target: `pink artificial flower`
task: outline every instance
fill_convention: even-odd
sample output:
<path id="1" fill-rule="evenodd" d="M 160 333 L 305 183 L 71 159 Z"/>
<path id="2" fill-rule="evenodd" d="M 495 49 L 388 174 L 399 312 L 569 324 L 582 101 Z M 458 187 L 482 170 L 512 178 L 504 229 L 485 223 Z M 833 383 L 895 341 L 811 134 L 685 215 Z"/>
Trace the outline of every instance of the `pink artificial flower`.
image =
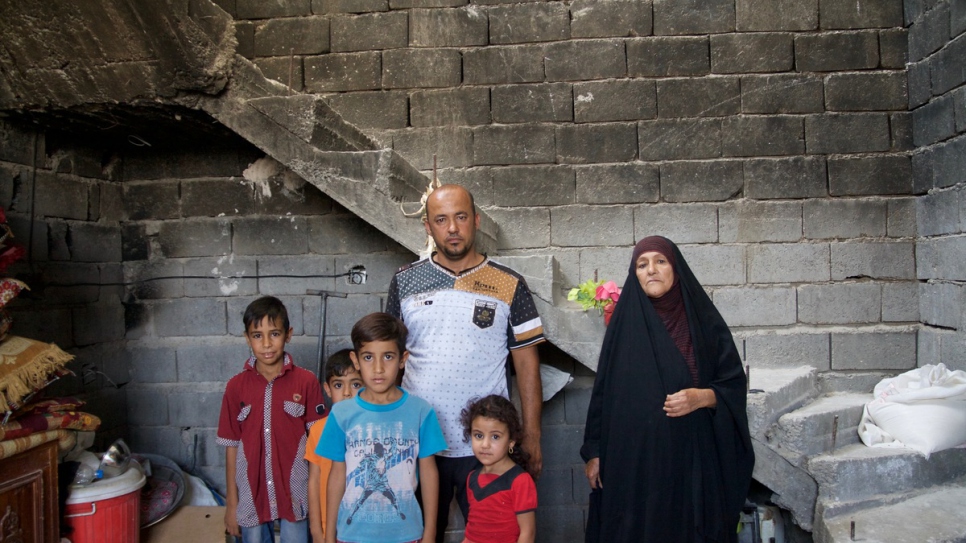
<path id="1" fill-rule="evenodd" d="M 608 301 L 616 303 L 619 299 L 622 290 L 612 281 L 607 281 L 602 285 L 597 287 L 595 299 L 601 301 Z"/>

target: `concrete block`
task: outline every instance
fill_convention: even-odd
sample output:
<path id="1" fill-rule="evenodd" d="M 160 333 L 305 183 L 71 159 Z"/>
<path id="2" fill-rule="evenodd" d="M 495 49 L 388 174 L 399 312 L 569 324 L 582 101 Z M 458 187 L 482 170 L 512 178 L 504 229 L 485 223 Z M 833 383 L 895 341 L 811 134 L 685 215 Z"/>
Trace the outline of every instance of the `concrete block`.
<path id="1" fill-rule="evenodd" d="M 960 209 L 962 205 L 962 190 L 944 190 L 942 191 L 929 193 L 917 199 L 917 221 L 919 234 L 923 236 L 929 236 L 959 233 L 959 226 Z"/>
<path id="2" fill-rule="evenodd" d="M 651 121 L 643 121 L 638 124 L 638 134 L 639 156 L 641 160 L 659 161 L 681 159 L 717 158 L 721 156 L 721 120 L 712 118 L 693 118 L 689 119 L 659 119 Z"/>
<path id="3" fill-rule="evenodd" d="M 556 163 L 583 163 L 628 162 L 637 157 L 637 126 L 629 123 L 609 123 L 600 124 L 564 125 L 556 128 Z"/>
<path id="4" fill-rule="evenodd" d="M 722 119 L 722 155 L 727 156 L 757 156 L 802 154 L 805 150 L 805 138 L 802 118 L 795 116 L 740 116 Z"/>
<path id="5" fill-rule="evenodd" d="M 325 53 L 329 52 L 329 19 L 325 17 L 311 16 L 313 17 L 301 17 L 272 19 L 256 28 L 254 36 L 254 56 L 259 57 L 298 55 L 309 55 Z"/>
<path id="6" fill-rule="evenodd" d="M 378 296 L 352 294 L 346 298 L 329 298 L 326 313 L 326 333 L 328 337 L 349 336 L 353 325 L 365 315 L 383 310 Z M 313 337 L 312 344 L 316 347 L 319 328 L 319 321 L 321 313 L 321 301 L 319 297 L 306 297 L 303 301 L 303 307 L 305 317 L 304 322 L 306 334 Z M 301 357 L 304 361 L 309 362 L 314 360 L 315 354 L 313 349 L 311 357 Z M 383 290 L 389 285 L 387 281 Z"/>
<path id="7" fill-rule="evenodd" d="M 121 232 L 118 227 L 84 222 L 69 223 L 68 244 L 71 254 L 71 260 L 83 262 L 96 262 L 100 263 L 113 262 L 120 262 L 122 258 L 122 251 Z"/>
<path id="8" fill-rule="evenodd" d="M 274 80 L 297 91 L 304 89 L 304 79 L 303 60 L 301 56 L 297 58 L 285 56 L 278 56 L 276 57 L 260 57 L 253 60 L 256 66 L 266 78 Z"/>
<path id="9" fill-rule="evenodd" d="M 486 11 L 473 7 L 466 7 L 457 9 L 415 9 L 410 12 L 409 19 L 409 45 L 413 47 L 456 47 L 479 46 L 488 45 L 488 19 Z"/>
<path id="10" fill-rule="evenodd" d="M 138 181 L 208 177 L 217 177 L 240 176 L 247 165 L 246 159 L 251 158 L 253 162 L 255 157 L 249 149 L 244 152 L 234 149 L 223 151 L 210 149 L 169 150 L 133 151 L 125 156 L 123 171 L 123 181 Z"/>
<path id="11" fill-rule="evenodd" d="M 309 241 L 309 252 L 316 254 L 361 254 L 386 251 L 389 246 L 389 238 L 384 234 L 363 220 L 353 215 L 330 215 L 319 217 L 308 217 Z"/>
<path id="12" fill-rule="evenodd" d="M 711 68 L 713 73 L 760 73 L 788 71 L 792 69 L 794 60 L 793 47 L 793 35 L 785 33 L 742 33 L 714 35 L 710 36 Z"/>
<path id="13" fill-rule="evenodd" d="M 745 247 L 736 245 L 701 245 L 682 246 L 681 250 L 694 274 L 703 286 L 736 285 L 744 285 L 746 281 L 746 266 Z"/>
<path id="14" fill-rule="evenodd" d="M 73 346 L 73 337 L 71 332 L 72 324 L 72 312 L 68 309 L 45 309 L 36 310 L 25 310 L 11 311 L 15 321 L 10 333 L 49 343 L 54 343 L 63 349 L 68 349 Z M 96 300 L 87 300 L 91 302 Z"/>
<path id="15" fill-rule="evenodd" d="M 177 369 L 178 381 L 182 383 L 226 383 L 230 378 L 243 371 L 245 361 L 249 358 L 251 352 L 247 343 L 242 338 L 210 338 L 201 343 L 191 343 L 179 345 L 177 349 Z"/>
<path id="16" fill-rule="evenodd" d="M 826 72 L 876 68 L 879 63 L 879 53 L 878 34 L 874 31 L 859 31 L 853 32 L 807 34 L 795 35 L 795 69 L 804 72 Z"/>
<path id="17" fill-rule="evenodd" d="M 583 440 L 584 425 L 562 425 L 543 428 L 541 439 L 541 444 L 544 457 L 544 464 L 550 466 L 557 466 L 570 465 L 581 462 L 579 454 L 579 450 Z"/>
<path id="18" fill-rule="evenodd" d="M 122 258 L 124 261 L 145 260 L 149 257 L 150 247 L 150 241 L 147 236 L 145 224 L 128 223 L 121 226 L 122 248 Z M 69 258 L 69 254 L 66 251 L 66 242 L 63 246 L 65 252 L 63 258 Z"/>
<path id="19" fill-rule="evenodd" d="M 306 277 L 312 275 L 331 275 L 335 273 L 334 267 L 335 263 L 333 256 L 289 256 L 267 257 L 260 258 L 258 262 L 259 278 L 259 287 L 258 292 L 263 295 L 304 295 L 306 290 L 334 290 L 336 282 L 333 278 L 319 277 Z"/>
<path id="20" fill-rule="evenodd" d="M 917 343 L 915 331 L 893 332 L 831 333 L 831 360 L 832 370 L 868 370 L 872 369 L 895 370 L 907 370 L 916 367 L 916 347 Z"/>
<path id="21" fill-rule="evenodd" d="M 828 175 L 829 193 L 833 196 L 903 195 L 913 194 L 911 159 L 905 155 L 879 155 L 866 157 L 828 158 Z"/>
<path id="22" fill-rule="evenodd" d="M 651 235 L 663 235 L 679 244 L 696 243 L 712 243 L 718 241 L 717 231 L 718 215 L 716 206 L 709 204 L 666 204 L 664 205 L 643 205 L 636 208 L 634 216 L 635 232 L 635 239 L 639 240 Z"/>
<path id="23" fill-rule="evenodd" d="M 916 248 L 918 277 L 920 280 L 929 279 L 962 281 L 966 280 L 966 272 L 962 265 L 966 258 L 966 238 L 957 236 L 929 239 L 920 239 Z"/>
<path id="24" fill-rule="evenodd" d="M 127 356 L 131 363 L 132 380 L 136 383 L 168 383 L 177 382 L 177 366 L 176 349 L 169 347 L 159 346 L 155 347 L 130 341 L 127 345 Z"/>
<path id="25" fill-rule="evenodd" d="M 659 171 L 658 166 L 643 164 L 619 164 L 613 165 L 575 167 L 576 181 L 576 203 L 595 204 L 606 204 L 656 202 L 660 196 Z"/>
<path id="26" fill-rule="evenodd" d="M 831 264 L 832 280 L 842 280 L 851 278 L 868 277 L 879 279 L 915 279 L 915 247 L 912 241 L 893 242 L 851 242 L 831 244 Z"/>
<path id="27" fill-rule="evenodd" d="M 727 116 L 739 114 L 741 104 L 739 78 L 735 77 L 715 77 L 713 78 L 683 79 L 664 79 L 657 82 L 658 118 Z"/>
<path id="28" fill-rule="evenodd" d="M 938 50 L 948 42 L 949 18 L 949 7 L 947 2 L 936 2 L 930 9 L 924 12 L 922 17 L 909 27 L 909 53 L 910 61 L 917 62 Z"/>
<path id="29" fill-rule="evenodd" d="M 165 222 L 161 224 L 158 235 L 158 242 L 163 255 L 169 258 L 222 255 L 232 252 L 232 223 L 224 219 L 200 219 L 174 222 Z M 241 223 L 235 222 L 236 235 L 235 252 L 242 251 L 251 246 L 246 237 L 255 234 L 246 230 L 245 226 L 252 223 L 243 220 Z M 284 245 L 284 241 L 280 239 L 279 243 Z M 242 252 L 238 254 L 252 254 Z"/>
<path id="30" fill-rule="evenodd" d="M 544 60 L 543 45 L 523 45 L 521 46 L 493 46 L 466 50 L 463 54 L 463 84 L 498 84 L 535 82 L 542 81 L 544 76 Z"/>
<path id="31" fill-rule="evenodd" d="M 35 193 L 34 216 L 53 217 L 66 219 L 87 220 L 88 218 L 90 184 L 84 181 L 43 171 L 38 171 L 35 180 Z"/>
<path id="32" fill-rule="evenodd" d="M 748 246 L 748 283 L 796 283 L 829 281 L 830 260 L 828 243 L 796 243 L 794 244 L 765 244 Z"/>
<path id="33" fill-rule="evenodd" d="M 891 113 L 890 118 L 891 137 L 892 143 L 890 148 L 894 151 L 909 151 L 914 150 L 912 116 L 909 112 Z"/>
<path id="34" fill-rule="evenodd" d="M 107 300 L 71 309 L 72 316 L 74 345 L 79 346 L 91 345 L 122 340 L 125 334 L 124 323 L 124 309 L 119 300 Z"/>
<path id="35" fill-rule="evenodd" d="M 903 71 L 833 74 L 826 79 L 826 105 L 829 111 L 862 111 L 895 110 L 904 109 L 908 103 L 908 94 L 906 88 L 906 77 Z"/>
<path id="36" fill-rule="evenodd" d="M 138 300 L 172 298 L 178 298 L 184 296 L 184 286 L 182 277 L 184 274 L 182 261 L 166 259 L 124 262 L 123 266 L 125 282 L 134 283 L 130 288 L 131 295 Z"/>
<path id="37" fill-rule="evenodd" d="M 564 541 L 576 534 L 584 533 L 586 513 L 585 508 L 574 506 L 554 506 L 541 509 L 536 524 L 536 532 L 540 534 L 540 541 Z M 583 480 L 584 493 L 582 501 L 586 502 L 589 491 L 586 479 Z M 580 488 L 581 481 L 575 481 L 575 485 Z"/>
<path id="38" fill-rule="evenodd" d="M 436 127 L 424 129 L 412 129 L 394 133 L 392 137 L 393 149 L 401 155 L 416 168 L 423 170 L 430 170 L 433 165 L 433 157 L 436 156 L 438 168 L 458 168 L 472 165 L 472 129 L 461 127 Z"/>
<path id="39" fill-rule="evenodd" d="M 632 39 L 626 40 L 627 67 L 629 76 L 637 77 L 679 76 L 702 75 L 710 73 L 710 54 L 709 39 L 705 37 L 679 36 L 681 37 L 660 37 Z"/>
<path id="40" fill-rule="evenodd" d="M 921 195 L 936 187 L 935 179 L 936 157 L 936 153 L 937 147 L 923 149 L 912 155 L 912 163 L 914 175 L 913 181 L 915 193 Z"/>
<path id="41" fill-rule="evenodd" d="M 185 446 L 181 440 L 181 431 L 178 427 L 166 426 L 143 426 L 133 425 L 129 430 L 130 443 L 128 443 L 132 450 L 152 454 L 160 454 L 187 466 L 190 461 L 184 451 Z M 130 389 L 127 393 L 129 407 L 139 401 L 136 396 L 138 391 Z M 224 468 L 220 468 L 222 481 L 224 478 Z"/>
<path id="42" fill-rule="evenodd" d="M 822 80 L 813 76 L 790 74 L 778 74 L 763 76 L 746 76 L 741 78 L 741 109 L 743 113 L 762 113 L 766 114 L 785 113 L 818 113 L 824 111 L 824 86 Z"/>
<path id="43" fill-rule="evenodd" d="M 26 126 L 5 121 L 0 124 L 0 160 L 23 165 L 32 165 L 35 149 L 35 137 L 38 133 L 31 130 Z M 46 149 L 42 152 L 38 152 L 38 159 L 46 154 Z M 43 148 L 43 142 L 37 142 Z"/>
<path id="44" fill-rule="evenodd" d="M 936 99 L 912 111 L 913 123 L 913 134 L 914 144 L 918 147 L 930 145 L 953 136 L 956 132 L 955 122 L 954 99 L 950 94 Z"/>
<path id="45" fill-rule="evenodd" d="M 918 311 L 923 323 L 940 327 L 958 330 L 962 328 L 963 320 L 963 309 L 966 305 L 966 295 L 962 286 L 956 283 L 938 282 L 918 283 Z"/>
<path id="46" fill-rule="evenodd" d="M 211 217 L 252 214 L 254 207 L 253 203 L 254 197 L 253 187 L 243 180 L 231 179 L 211 178 L 212 179 L 183 180 L 180 185 L 182 209 L 185 217 Z"/>
<path id="47" fill-rule="evenodd" d="M 796 323 L 796 312 L 795 289 L 791 287 L 742 287 L 740 288 L 722 288 L 714 290 L 713 295 L 714 304 L 718 309 L 725 321 L 730 327 L 787 325 Z"/>
<path id="48" fill-rule="evenodd" d="M 568 83 L 548 83 L 544 84 L 521 84 L 491 87 L 486 105 L 488 110 L 492 101 L 492 115 L 494 123 L 548 122 L 568 122 L 574 119 L 574 103 L 572 85 Z M 486 94 L 486 89 L 482 88 L 483 94 Z"/>
<path id="49" fill-rule="evenodd" d="M 570 39 L 570 15 L 566 5 L 558 3 L 523 3 L 494 7 L 489 10 L 489 44 L 508 44 L 565 40 Z"/>
<path id="50" fill-rule="evenodd" d="M 575 462 L 571 461 L 563 467 L 551 466 L 545 466 L 537 485 L 538 502 L 541 507 L 571 505 L 575 503 L 573 493 L 573 472 L 571 465 Z"/>
<path id="51" fill-rule="evenodd" d="M 914 237 L 917 233 L 916 210 L 916 199 L 908 198 L 890 199 L 888 205 L 887 233 L 889 237 Z"/>
<path id="52" fill-rule="evenodd" d="M 919 331 L 917 341 L 917 365 L 920 367 L 929 364 L 935 365 L 941 363 L 941 337 L 947 333 L 928 326 L 923 326 Z"/>
<path id="53" fill-rule="evenodd" d="M 163 426 L 168 425 L 168 398 L 169 388 L 157 386 L 137 386 L 127 390 L 128 396 L 128 408 L 127 413 L 128 423 L 139 426 Z"/>
<path id="54" fill-rule="evenodd" d="M 776 368 L 810 366 L 821 372 L 830 370 L 830 339 L 828 333 L 814 333 L 791 330 L 787 333 L 765 333 L 746 336 L 744 340 L 746 357 L 745 362 L 751 366 L 753 371 L 758 368 Z"/>
<path id="55" fill-rule="evenodd" d="M 950 3 L 950 36 L 957 36 L 966 31 L 966 4 L 961 0 L 952 0 Z"/>
<path id="56" fill-rule="evenodd" d="M 818 0 L 797 1 L 793 0 L 736 0 L 736 29 L 741 32 L 752 31 L 801 31 L 816 30 L 818 26 Z"/>
<path id="57" fill-rule="evenodd" d="M 599 122 L 650 119 L 656 117 L 656 90 L 654 82 L 647 80 L 617 80 L 580 83 L 573 85 L 573 117 L 576 122 Z"/>
<path id="58" fill-rule="evenodd" d="M 966 182 L 966 136 L 959 136 L 947 142 L 933 148 L 932 158 L 933 162 L 933 182 L 935 187 L 944 188 Z"/>
<path id="59" fill-rule="evenodd" d="M 383 53 L 382 67 L 383 73 L 382 79 L 383 87 L 387 89 L 402 88 L 452 87 L 461 84 L 461 56 L 459 51 L 451 49 L 408 49 L 404 50 L 388 50 Z"/>
<path id="60" fill-rule="evenodd" d="M 468 4 L 470 0 L 390 0 L 390 9 L 422 8 L 451 7 L 460 7 Z M 477 2 L 482 4 L 487 2 Z"/>
<path id="61" fill-rule="evenodd" d="M 304 84 L 306 90 L 313 93 L 379 89 L 381 85 L 382 70 L 381 65 L 381 54 L 378 52 L 341 53 L 334 53 L 318 56 L 312 56 L 303 58 L 304 70 Z"/>
<path id="62" fill-rule="evenodd" d="M 911 62 L 907 64 L 909 103 L 909 109 L 915 108 L 924 104 L 930 99 L 932 95 L 930 75 L 930 69 L 931 63 L 924 61 L 915 63 Z"/>
<path id="63" fill-rule="evenodd" d="M 318 14 L 347 13 L 359 13 L 389 11 L 389 0 L 313 0 L 312 7 L 313 13 Z"/>
<path id="64" fill-rule="evenodd" d="M 488 126 L 473 129 L 473 164 L 478 165 L 521 164 L 552 163 L 556 161 L 556 152 L 553 127 L 538 125 Z"/>
<path id="65" fill-rule="evenodd" d="M 741 163 L 736 161 L 713 160 L 715 161 L 687 161 L 663 163 L 660 169 L 662 199 L 667 202 L 724 201 L 739 193 L 743 185 Z"/>
<path id="66" fill-rule="evenodd" d="M 550 209 L 551 229 L 551 246 L 588 246 L 629 245 L 634 243 L 632 213 L 632 208 L 621 206 L 557 206 Z"/>
<path id="67" fill-rule="evenodd" d="M 744 163 L 745 196 L 754 199 L 817 198 L 827 196 L 826 163 L 824 157 L 791 157 L 787 158 L 749 160 Z"/>
<path id="68" fill-rule="evenodd" d="M 798 317 L 800 322 L 811 324 L 854 324 L 880 322 L 881 288 L 879 283 L 838 283 L 823 285 L 803 285 L 798 287 Z"/>
<path id="69" fill-rule="evenodd" d="M 904 69 L 908 60 L 908 30 L 904 28 L 891 28 L 879 30 L 880 66 L 887 69 Z"/>
<path id="70" fill-rule="evenodd" d="M 914 323 L 920 321 L 920 304 L 919 285 L 914 282 L 883 283 L 882 296 L 882 322 L 910 322 Z"/>
<path id="71" fill-rule="evenodd" d="M 966 371 L 966 333 L 960 332 L 953 334 L 949 334 L 943 335 L 940 348 L 940 360 L 951 370 L 961 370 Z"/>
<path id="72" fill-rule="evenodd" d="M 185 276 L 204 277 L 204 279 L 184 279 L 184 292 L 186 297 L 217 297 L 253 295 L 257 293 L 257 275 L 256 260 L 252 257 L 237 257 L 233 254 L 214 258 L 191 259 L 183 262 Z"/>
<path id="73" fill-rule="evenodd" d="M 303 254 L 307 252 L 308 246 L 308 231 L 305 217 L 261 217 L 246 219 L 237 219 L 232 224 L 233 234 L 232 246 L 235 254 L 242 255 L 282 255 Z M 203 256 L 203 254 L 177 255 L 180 256 Z"/>
<path id="74" fill-rule="evenodd" d="M 240 55 L 248 59 L 255 58 L 255 23 L 248 21 L 235 21 L 235 40 L 238 41 L 238 48 L 234 50 Z"/>
<path id="75" fill-rule="evenodd" d="M 686 0 L 653 0 L 653 23 L 655 35 L 708 34 L 731 32 L 735 30 L 735 1 L 714 0 L 708 1 Z"/>
<path id="76" fill-rule="evenodd" d="M 278 0 L 270 2 L 265 2 L 261 0 L 236 0 L 235 17 L 238 19 L 267 19 L 283 17 L 292 17 L 311 14 L 311 0 Z"/>
<path id="77" fill-rule="evenodd" d="M 651 34 L 652 22 L 652 14 L 651 3 L 628 0 L 601 2 L 593 0 L 576 0 L 570 4 L 570 18 L 571 38 L 586 38 L 644 36 Z"/>
<path id="78" fill-rule="evenodd" d="M 885 201 L 852 200 L 809 200 L 804 203 L 803 216 L 805 238 L 810 239 L 874 237 L 884 237 L 886 232 L 887 208 Z"/>
<path id="79" fill-rule="evenodd" d="M 957 132 L 966 132 L 966 88 L 963 88 L 953 92 L 954 100 L 954 104 L 956 127 Z"/>
<path id="80" fill-rule="evenodd" d="M 811 115 L 805 117 L 805 128 L 806 146 L 808 154 L 826 154 L 876 152 L 886 151 L 890 148 L 891 140 L 888 115 L 884 113 L 844 113 L 840 114 Z"/>
<path id="81" fill-rule="evenodd" d="M 158 337 L 207 336 L 218 336 L 223 335 L 227 332 L 226 323 L 226 307 L 224 301 L 205 298 L 197 299 L 176 299 L 157 302 L 151 305 L 151 310 L 155 331 Z"/>
<path id="82" fill-rule="evenodd" d="M 413 261 L 415 255 L 407 251 L 398 251 L 392 253 L 380 254 L 337 256 L 335 264 L 336 273 L 346 274 L 354 267 L 360 265 L 366 268 L 368 275 L 367 282 L 362 285 L 349 285 L 345 278 L 340 278 L 340 290 L 352 294 L 368 293 L 373 294 L 382 294 L 387 292 L 391 278 L 399 268 Z"/>
<path id="83" fill-rule="evenodd" d="M 900 3 L 884 0 L 862 0 L 858 3 L 847 0 L 823 0 L 820 4 L 819 16 L 822 29 L 849 30 L 863 28 L 880 28 L 903 27 L 903 8 Z"/>
<path id="84" fill-rule="evenodd" d="M 410 96 L 410 122 L 413 127 L 439 126 L 452 125 L 460 126 L 490 124 L 490 91 L 485 87 L 459 87 L 461 88 L 420 91 L 413 92 Z"/>
<path id="85" fill-rule="evenodd" d="M 935 59 L 930 61 L 932 65 L 932 85 L 934 94 L 943 94 L 959 86 L 966 81 L 966 72 L 960 64 L 961 59 L 966 55 L 966 37 L 960 35 L 952 40 L 936 55 Z"/>
<path id="86" fill-rule="evenodd" d="M 595 276 L 605 281 L 612 280 L 619 285 L 623 285 L 628 275 L 629 262 L 631 254 L 631 245 L 618 248 L 586 248 L 579 251 L 579 270 L 572 282 L 564 283 L 565 287 L 574 286 Z"/>
<path id="87" fill-rule="evenodd" d="M 526 248 L 544 248 L 550 246 L 550 210 L 546 208 L 514 207 L 510 208 L 488 208 L 485 212 L 501 226 L 497 236 L 497 244 L 500 250 Z"/>
<path id="88" fill-rule="evenodd" d="M 331 52 L 344 52 L 370 50 L 382 50 L 407 47 L 409 43 L 409 21 L 407 11 L 395 11 L 393 12 L 381 12 L 356 15 L 339 15 L 331 17 Z"/>
<path id="89" fill-rule="evenodd" d="M 371 92 L 353 92 L 326 96 L 326 102 L 348 122 L 360 128 L 383 128 L 390 129 L 406 127 L 408 123 L 409 109 L 408 95 L 404 92 L 394 91 L 375 91 Z"/>
<path id="90" fill-rule="evenodd" d="M 566 421 L 569 424 L 579 425 L 585 423 L 591 396 L 594 378 L 577 378 L 569 385 L 564 388 L 564 401 Z"/>
<path id="91" fill-rule="evenodd" d="M 719 242 L 725 243 L 744 242 L 760 242 L 764 241 L 785 242 L 799 241 L 802 237 L 802 204 L 795 202 L 741 202 L 725 204 L 719 208 Z"/>
<path id="92" fill-rule="evenodd" d="M 623 40 L 582 40 L 557 42 L 545 46 L 544 53 L 545 76 L 548 81 L 572 81 L 606 79 L 623 77 L 627 74 L 625 49 Z"/>
<path id="93" fill-rule="evenodd" d="M 168 397 L 168 410 L 171 425 L 179 427 L 217 427 L 223 395 L 223 390 L 202 391 L 196 392 L 180 391 L 171 392 Z"/>

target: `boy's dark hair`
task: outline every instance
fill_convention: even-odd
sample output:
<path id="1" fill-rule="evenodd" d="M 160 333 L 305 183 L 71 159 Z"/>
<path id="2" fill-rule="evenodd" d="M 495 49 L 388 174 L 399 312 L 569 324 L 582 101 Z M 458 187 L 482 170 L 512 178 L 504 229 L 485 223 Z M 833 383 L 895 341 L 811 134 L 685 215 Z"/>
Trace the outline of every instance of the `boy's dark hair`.
<path id="1" fill-rule="evenodd" d="M 489 418 L 503 423 L 507 426 L 510 440 L 516 442 L 513 451 L 509 453 L 510 458 L 524 470 L 529 471 L 530 455 L 523 449 L 523 430 L 521 422 L 515 407 L 508 399 L 498 395 L 490 395 L 481 399 L 477 398 L 470 401 L 467 407 L 462 410 L 460 418 L 463 428 L 464 442 L 469 442 L 472 430 L 472 422 L 478 417 Z"/>
<path id="2" fill-rule="evenodd" d="M 286 332 L 290 329 L 290 324 L 287 311 L 283 303 L 277 298 L 270 296 L 265 296 L 254 301 L 249 304 L 246 309 L 243 318 L 246 334 L 252 324 L 257 325 L 266 317 L 277 326 L 281 323 L 281 327 Z"/>
<path id="3" fill-rule="evenodd" d="M 408 335 L 408 329 L 402 321 L 388 313 L 372 313 L 360 319 L 353 327 L 351 333 L 351 338 L 355 352 L 358 353 L 364 344 L 375 341 L 392 341 L 396 342 L 400 355 L 406 351 L 406 343 Z"/>
<path id="4" fill-rule="evenodd" d="M 326 361 L 325 366 L 324 383 L 328 383 L 330 379 L 343 376 L 352 371 L 354 371 L 354 367 L 350 357 L 351 349 L 342 349 L 330 355 Z"/>

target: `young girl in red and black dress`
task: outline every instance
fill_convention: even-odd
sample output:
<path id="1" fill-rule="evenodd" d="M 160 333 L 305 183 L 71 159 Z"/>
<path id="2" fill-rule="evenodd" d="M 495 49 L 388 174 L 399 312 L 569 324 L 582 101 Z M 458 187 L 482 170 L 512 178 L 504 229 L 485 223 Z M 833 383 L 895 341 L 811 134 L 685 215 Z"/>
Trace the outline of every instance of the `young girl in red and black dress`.
<path id="1" fill-rule="evenodd" d="M 464 543 L 533 543 L 535 538 L 535 512 L 537 505 L 537 496 L 534 481 L 527 471 L 529 456 L 521 446 L 522 426 L 516 410 L 510 401 L 498 395 L 491 395 L 475 401 L 462 411 L 461 416 L 465 439 L 471 442 L 474 454 L 482 465 L 468 475 L 467 490 L 470 508 L 466 526 Z"/>

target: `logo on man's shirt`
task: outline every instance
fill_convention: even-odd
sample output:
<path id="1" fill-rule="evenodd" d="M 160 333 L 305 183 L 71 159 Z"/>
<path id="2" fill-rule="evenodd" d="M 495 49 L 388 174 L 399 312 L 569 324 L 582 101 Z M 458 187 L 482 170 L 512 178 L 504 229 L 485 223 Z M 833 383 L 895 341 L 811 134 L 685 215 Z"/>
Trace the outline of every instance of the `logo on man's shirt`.
<path id="1" fill-rule="evenodd" d="M 473 284 L 473 289 L 476 291 L 494 293 L 498 292 L 498 288 L 494 286 L 484 283 L 476 279 Z"/>
<path id="2" fill-rule="evenodd" d="M 481 329 L 490 327 L 494 322 L 497 306 L 496 302 L 481 300 L 476 300 L 474 310 L 472 322 Z"/>

